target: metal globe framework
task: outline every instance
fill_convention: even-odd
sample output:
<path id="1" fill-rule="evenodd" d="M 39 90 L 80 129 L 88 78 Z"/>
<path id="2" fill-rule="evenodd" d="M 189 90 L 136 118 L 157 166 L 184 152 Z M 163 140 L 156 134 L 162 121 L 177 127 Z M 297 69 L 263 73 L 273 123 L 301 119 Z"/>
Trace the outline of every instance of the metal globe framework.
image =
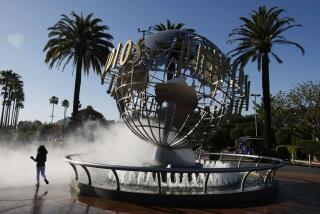
<path id="1" fill-rule="evenodd" d="M 109 85 L 107 91 L 115 100 L 122 119 L 134 134 L 159 146 L 173 148 L 189 147 L 196 143 L 200 143 L 212 135 L 220 125 L 226 122 L 231 114 L 239 114 L 243 108 L 248 108 L 249 98 L 250 82 L 242 69 L 238 69 L 236 65 L 230 65 L 230 59 L 225 56 L 222 51 L 206 38 L 197 34 L 184 30 L 167 30 L 154 33 L 139 40 L 135 45 L 129 40 L 123 48 L 121 56 L 118 56 L 122 48 L 121 44 L 109 54 L 102 80 Z"/>

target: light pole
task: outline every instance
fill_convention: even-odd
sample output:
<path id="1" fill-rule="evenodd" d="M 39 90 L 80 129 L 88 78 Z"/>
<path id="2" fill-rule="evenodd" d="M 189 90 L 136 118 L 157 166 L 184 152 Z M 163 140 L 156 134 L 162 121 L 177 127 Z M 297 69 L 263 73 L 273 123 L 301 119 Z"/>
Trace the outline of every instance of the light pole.
<path id="1" fill-rule="evenodd" d="M 147 35 L 148 35 L 152 29 L 151 25 L 150 28 L 149 26 L 147 30 L 144 30 L 140 28 L 138 28 L 138 32 L 141 33 L 142 33 L 143 37 L 144 40 L 146 34 Z"/>
<path id="2" fill-rule="evenodd" d="M 257 109 L 256 104 L 257 106 L 256 99 L 256 98 L 262 96 L 259 94 L 252 94 L 250 95 L 254 97 L 254 101 L 255 115 L 255 124 L 256 138 L 258 136 L 257 121 Z"/>

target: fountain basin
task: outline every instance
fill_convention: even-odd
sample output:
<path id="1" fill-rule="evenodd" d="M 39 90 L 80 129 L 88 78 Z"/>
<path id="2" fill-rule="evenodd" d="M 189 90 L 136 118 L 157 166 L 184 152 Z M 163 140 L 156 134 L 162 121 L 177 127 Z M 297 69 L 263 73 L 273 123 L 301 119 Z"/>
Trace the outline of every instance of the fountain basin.
<path id="1" fill-rule="evenodd" d="M 219 157 L 214 161 L 199 161 L 203 164 L 203 168 L 174 168 L 119 166 L 84 162 L 70 159 L 78 155 L 69 155 L 64 158 L 73 168 L 75 172 L 77 184 L 80 194 L 107 198 L 111 199 L 136 203 L 158 205 L 192 207 L 198 205 L 203 207 L 208 206 L 218 206 L 249 202 L 260 200 L 272 197 L 277 191 L 277 183 L 274 178 L 277 170 L 285 164 L 281 159 L 260 156 L 216 153 L 211 153 L 209 155 Z M 88 178 L 77 173 L 79 167 L 83 169 Z M 95 170 L 104 170 L 104 176 L 96 176 Z M 139 175 L 144 178 L 142 183 L 141 177 L 139 182 Z M 217 168 L 212 168 L 213 164 Z M 110 176 L 112 173 L 114 177 Z"/>

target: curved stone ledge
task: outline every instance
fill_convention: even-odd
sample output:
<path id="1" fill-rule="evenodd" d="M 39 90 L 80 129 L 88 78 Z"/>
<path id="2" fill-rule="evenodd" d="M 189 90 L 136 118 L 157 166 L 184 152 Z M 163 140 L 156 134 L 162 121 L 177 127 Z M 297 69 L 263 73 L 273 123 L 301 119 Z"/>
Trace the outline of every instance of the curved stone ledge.
<path id="1" fill-rule="evenodd" d="M 240 205 L 260 201 L 267 199 L 273 198 L 277 194 L 278 188 L 278 183 L 271 185 L 265 186 L 264 188 L 251 190 L 208 194 L 160 194 L 156 193 L 154 194 L 142 192 L 133 192 L 121 191 L 106 189 L 98 187 L 92 186 L 79 182 L 78 185 L 81 195 L 85 195 L 99 197 L 114 200 L 133 203 L 147 205 L 151 205 L 177 207 L 184 207 L 188 208 L 200 207 L 204 208 L 205 207 L 222 207 Z"/>

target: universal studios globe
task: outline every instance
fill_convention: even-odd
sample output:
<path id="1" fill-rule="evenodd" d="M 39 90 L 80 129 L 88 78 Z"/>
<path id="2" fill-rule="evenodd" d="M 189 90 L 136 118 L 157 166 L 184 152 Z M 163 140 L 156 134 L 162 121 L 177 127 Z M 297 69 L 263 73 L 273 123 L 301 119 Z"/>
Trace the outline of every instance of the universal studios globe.
<path id="1" fill-rule="evenodd" d="M 236 66 L 230 65 L 230 60 L 212 43 L 204 37 L 186 30 L 167 30 L 154 33 L 140 40 L 135 44 L 130 40 L 122 47 L 121 43 L 109 54 L 101 81 L 108 83 L 108 92 L 115 99 L 121 117 L 130 130 L 139 137 L 156 145 L 154 157 L 157 164 L 163 165 L 188 166 L 194 164 L 194 154 L 190 148 L 194 145 L 202 143 L 215 133 L 219 126 L 227 121 L 230 115 L 234 113 L 239 114 L 242 108 L 248 108 L 248 103 L 250 82 L 242 70 L 238 70 Z"/>

